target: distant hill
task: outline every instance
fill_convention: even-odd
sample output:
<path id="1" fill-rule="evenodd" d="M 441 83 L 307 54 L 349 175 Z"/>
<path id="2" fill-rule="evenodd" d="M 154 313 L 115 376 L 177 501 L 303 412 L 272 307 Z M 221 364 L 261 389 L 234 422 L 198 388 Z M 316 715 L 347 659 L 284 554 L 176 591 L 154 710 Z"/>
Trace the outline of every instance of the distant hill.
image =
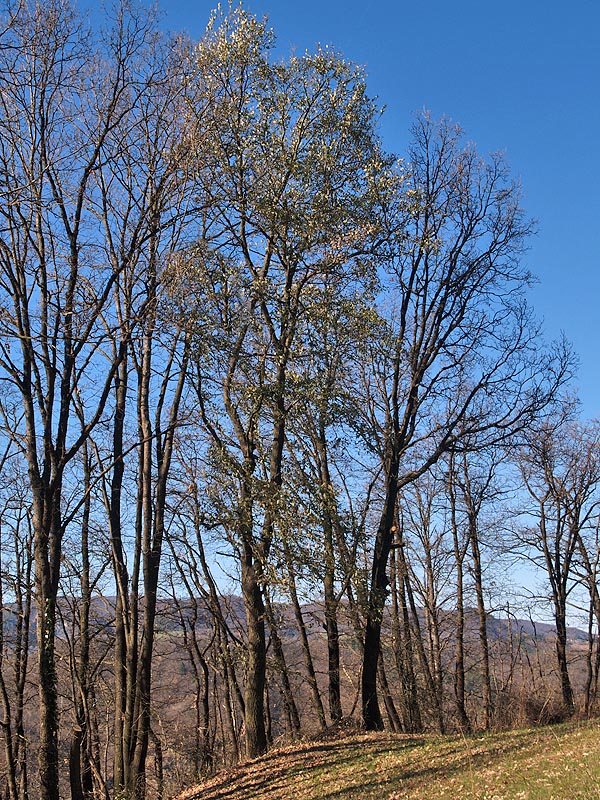
<path id="1" fill-rule="evenodd" d="M 553 640 L 556 628 L 549 623 L 516 618 L 510 620 L 489 614 L 487 620 L 489 637 L 507 640 L 511 631 L 513 635 L 544 641 Z M 193 612 L 191 604 L 184 599 L 177 602 L 169 598 L 161 598 L 158 603 L 157 620 L 157 629 L 162 632 L 175 633 L 180 627 L 180 613 L 189 622 L 192 618 Z M 91 616 L 97 625 L 112 630 L 116 605 L 116 597 L 95 595 L 93 599 Z M 245 615 L 242 597 L 235 595 L 227 595 L 221 598 L 222 609 L 226 619 L 236 630 L 243 630 L 245 623 Z M 309 634 L 323 634 L 323 607 L 317 600 L 302 606 Z M 293 611 L 290 605 L 280 603 L 275 605 L 280 619 L 280 635 L 294 638 L 297 634 Z M 205 600 L 198 597 L 196 626 L 200 630 L 210 630 L 213 625 L 213 618 Z M 16 626 L 16 605 L 8 603 L 4 608 L 4 630 L 9 639 Z M 71 613 L 78 608 L 78 598 L 63 598 L 60 604 L 64 619 L 69 619 Z M 587 642 L 587 633 L 576 627 L 567 628 L 569 640 L 573 642 Z M 467 609 L 465 615 L 467 627 L 475 629 L 477 625 L 475 609 Z M 36 609 L 32 603 L 32 637 L 35 632 Z M 454 616 L 452 612 L 445 612 L 446 626 L 453 623 Z"/>

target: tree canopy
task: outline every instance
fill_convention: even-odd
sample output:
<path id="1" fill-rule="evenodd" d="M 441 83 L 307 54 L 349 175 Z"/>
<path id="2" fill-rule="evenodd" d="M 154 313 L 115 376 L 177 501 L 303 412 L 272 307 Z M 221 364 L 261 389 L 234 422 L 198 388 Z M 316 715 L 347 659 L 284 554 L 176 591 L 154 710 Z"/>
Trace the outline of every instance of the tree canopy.
<path id="1" fill-rule="evenodd" d="M 107 15 L 103 31 L 92 30 L 66 0 L 10 6 L 4 12 L 0 42 L 0 371 L 2 622 L 0 682 L 6 797 L 17 800 L 163 797 L 166 772 L 197 776 L 230 759 L 263 755 L 279 730 L 299 735 L 311 706 L 320 729 L 350 713 L 344 662 L 349 653 L 360 684 L 362 725 L 382 728 L 381 695 L 389 726 L 408 731 L 430 724 L 448 728 L 443 641 L 455 645 L 454 698 L 459 728 L 490 727 L 495 707 L 486 624 L 485 545 L 479 526 L 486 487 L 520 463 L 523 486 L 544 510 L 576 492 L 531 449 L 530 430 L 549 431 L 574 367 L 567 344 L 546 342 L 526 298 L 531 277 L 522 259 L 532 227 L 520 205 L 520 191 L 501 156 L 481 157 L 456 125 L 424 113 L 416 118 L 405 157 L 386 152 L 378 127 L 381 111 L 368 93 L 363 71 L 329 48 L 278 59 L 270 27 L 240 6 L 214 13 L 200 42 L 162 35 L 153 12 L 123 2 Z M 466 696 L 466 599 L 470 592 L 477 609 L 484 716 L 479 724 Z M 182 701 L 194 732 L 189 754 L 178 752 L 174 736 L 189 723 L 170 711 L 161 686 L 172 663 L 193 675 L 193 697 Z M 568 540 L 591 597 L 590 621 L 599 613 L 591 528 L 597 505 L 592 501 Z M 320 608 L 326 659 L 310 626 L 305 600 Z M 451 636 L 442 630 L 441 609 L 453 602 L 456 624 Z M 565 703 L 572 708 L 564 641 L 560 655 Z M 38 691 L 39 718 L 28 711 L 30 684 Z M 297 651 L 289 646 L 287 612 L 298 633 Z M 565 450 L 566 460 L 589 440 L 568 428 L 579 444 Z M 526 541 L 534 548 L 547 541 L 538 532 Z M 387 681 L 392 668 L 399 674 L 398 692 Z M 326 688 L 316 660 L 326 661 Z M 309 688 L 301 701 L 298 674 Z"/>

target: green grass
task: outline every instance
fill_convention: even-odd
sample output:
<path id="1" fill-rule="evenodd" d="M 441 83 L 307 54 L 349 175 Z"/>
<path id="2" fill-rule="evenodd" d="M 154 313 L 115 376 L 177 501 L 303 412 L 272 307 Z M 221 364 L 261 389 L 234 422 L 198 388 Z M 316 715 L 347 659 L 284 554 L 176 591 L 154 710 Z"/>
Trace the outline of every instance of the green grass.
<path id="1" fill-rule="evenodd" d="M 480 800 L 600 800 L 600 725 L 596 723 L 570 724 L 469 737 L 413 736 L 387 734 L 354 734 L 279 750 L 216 777 L 202 786 L 181 795 L 181 800 L 310 800 L 457 800 Z"/>

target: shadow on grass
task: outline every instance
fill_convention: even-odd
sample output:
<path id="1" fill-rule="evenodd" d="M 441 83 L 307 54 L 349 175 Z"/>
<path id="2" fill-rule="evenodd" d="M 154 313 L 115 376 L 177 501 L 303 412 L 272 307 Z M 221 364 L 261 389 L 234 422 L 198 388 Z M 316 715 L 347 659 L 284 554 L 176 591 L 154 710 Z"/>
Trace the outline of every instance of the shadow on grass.
<path id="1" fill-rule="evenodd" d="M 368 752 L 370 758 L 390 752 L 390 747 L 396 752 L 422 745 L 427 738 L 403 736 L 393 739 L 386 737 L 379 743 L 372 738 L 365 742 L 350 737 L 330 742 L 301 745 L 293 749 L 274 751 L 255 761 L 243 764 L 224 775 L 220 776 L 197 788 L 193 794 L 184 796 L 188 800 L 255 800 L 259 798 L 266 800 L 276 800 L 280 798 L 302 798 L 307 796 L 311 786 L 315 786 L 313 797 L 328 797 L 325 785 L 329 777 L 357 762 L 361 756 L 361 748 Z M 316 794 L 316 775 L 322 776 L 321 790 L 325 793 Z"/>
<path id="2" fill-rule="evenodd" d="M 387 735 L 345 738 L 330 742 L 301 745 L 294 749 L 273 752 L 255 761 L 244 764 L 226 774 L 211 780 L 184 797 L 188 800 L 309 800 L 362 800 L 373 797 L 384 798 L 396 788 L 410 788 L 405 784 L 416 783 L 421 784 L 443 773 L 446 779 L 469 768 L 475 770 L 534 744 L 531 732 L 524 731 L 500 738 L 494 737 L 441 738 L 427 736 Z M 436 745 L 431 752 L 418 752 L 424 745 Z M 414 760 L 409 756 L 409 750 L 416 750 Z"/>

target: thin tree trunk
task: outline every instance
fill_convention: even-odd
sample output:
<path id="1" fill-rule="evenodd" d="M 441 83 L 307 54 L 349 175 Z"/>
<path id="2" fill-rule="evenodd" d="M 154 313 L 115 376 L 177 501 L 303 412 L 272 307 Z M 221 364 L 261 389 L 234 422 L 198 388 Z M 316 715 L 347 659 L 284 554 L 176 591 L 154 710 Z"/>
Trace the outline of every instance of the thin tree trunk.
<path id="1" fill-rule="evenodd" d="M 5 769 L 6 773 L 8 800 L 19 800 L 17 785 L 17 767 L 13 737 L 12 711 L 6 683 L 4 677 L 4 657 L 5 653 L 4 634 L 4 596 L 2 579 L 0 575 L 0 697 L 3 714 L 3 718 L 0 722 L 4 744 Z M 0 559 L 2 552 L 2 547 L 0 547 Z"/>
<path id="2" fill-rule="evenodd" d="M 340 721 L 343 715 L 341 699 L 340 672 L 340 653 L 337 611 L 339 600 L 335 592 L 335 563 L 334 530 L 335 498 L 333 494 L 328 455 L 325 425 L 322 417 L 319 421 L 319 430 L 315 437 L 318 456 L 321 487 L 321 499 L 323 520 L 324 550 L 325 561 L 324 568 L 324 588 L 325 622 L 328 652 L 328 688 L 329 710 L 332 722 Z"/>
<path id="3" fill-rule="evenodd" d="M 485 606 L 482 566 L 476 518 L 472 508 L 468 508 L 468 525 L 473 567 L 473 573 L 477 603 L 478 625 L 481 659 L 482 681 L 482 701 L 484 716 L 484 730 L 489 730 L 491 726 L 492 714 L 492 697 L 489 648 L 487 632 L 487 614 Z"/>
<path id="4" fill-rule="evenodd" d="M 271 636 L 275 664 L 281 680 L 281 689 L 285 707 L 290 720 L 291 732 L 293 737 L 297 736 L 300 732 L 301 726 L 299 714 L 289 676 L 289 671 L 286 662 L 282 644 L 278 629 L 276 617 L 270 598 L 269 590 L 265 590 L 264 595 L 265 608 Z"/>
<path id="5" fill-rule="evenodd" d="M 297 592 L 295 576 L 291 555 L 288 544 L 284 543 L 285 554 L 287 563 L 288 573 L 288 589 L 290 593 L 297 628 L 300 638 L 308 680 L 320 728 L 324 729 L 326 726 L 325 714 L 319 690 L 307 633 L 305 624 Z"/>
<path id="6" fill-rule="evenodd" d="M 465 733 L 471 733 L 471 724 L 466 710 L 465 695 L 465 651 L 464 644 L 465 622 L 464 597 L 464 560 L 468 542 L 460 546 L 459 533 L 454 482 L 454 462 L 451 457 L 448 492 L 450 502 L 451 522 L 456 570 L 456 612 L 455 635 L 454 684 L 454 695 L 459 725 Z"/>
<path id="7" fill-rule="evenodd" d="M 390 728 L 393 732 L 398 732 L 402 731 L 402 725 L 392 696 L 388 682 L 383 657 L 381 653 L 378 669 L 379 682 L 380 684 Z"/>
<path id="8" fill-rule="evenodd" d="M 396 545 L 391 552 L 392 615 L 392 626 L 395 658 L 397 667 L 401 680 L 406 711 L 404 722 L 404 731 L 413 733 L 422 731 L 423 727 L 419 703 L 417 682 L 414 667 L 413 637 L 410 621 L 405 589 L 405 576 L 399 566 L 396 554 Z M 401 540 L 397 535 L 397 545 Z"/>
<path id="9" fill-rule="evenodd" d="M 403 543 L 401 541 L 397 550 L 401 570 L 404 577 L 404 586 L 415 632 L 414 641 L 421 665 L 426 687 L 432 706 L 432 710 L 440 733 L 445 734 L 445 724 L 443 711 L 433 678 L 430 666 L 425 649 L 419 617 L 409 577 Z"/>
<path id="10" fill-rule="evenodd" d="M 556 651 L 560 680 L 563 703 L 566 710 L 570 715 L 574 710 L 574 697 L 568 669 L 567 648 L 567 637 L 566 614 L 565 605 L 561 603 L 555 605 L 556 643 Z"/>

